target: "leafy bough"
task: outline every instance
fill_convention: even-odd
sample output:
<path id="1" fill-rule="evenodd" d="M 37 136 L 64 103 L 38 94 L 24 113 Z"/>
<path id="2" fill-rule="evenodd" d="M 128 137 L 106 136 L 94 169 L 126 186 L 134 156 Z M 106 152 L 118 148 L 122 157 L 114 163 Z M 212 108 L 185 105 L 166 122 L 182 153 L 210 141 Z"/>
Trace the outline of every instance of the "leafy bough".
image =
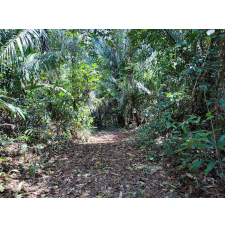
<path id="1" fill-rule="evenodd" d="M 20 116 L 24 119 L 25 119 L 25 116 L 23 115 L 27 114 L 19 107 L 15 106 L 12 104 L 8 103 L 1 98 L 3 98 L 12 99 L 4 95 L 0 95 L 0 109 L 1 107 L 6 114 L 8 109 L 10 111 L 15 115 L 16 114 Z"/>

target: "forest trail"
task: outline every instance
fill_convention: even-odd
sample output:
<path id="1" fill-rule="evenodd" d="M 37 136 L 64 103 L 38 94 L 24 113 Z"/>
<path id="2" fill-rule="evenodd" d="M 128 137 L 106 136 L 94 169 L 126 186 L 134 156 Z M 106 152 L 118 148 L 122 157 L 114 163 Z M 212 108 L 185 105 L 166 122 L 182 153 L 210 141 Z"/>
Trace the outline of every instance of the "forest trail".
<path id="1" fill-rule="evenodd" d="M 74 141 L 69 141 L 61 150 L 56 147 L 48 154 L 48 161 L 41 170 L 41 173 L 36 172 L 36 177 L 24 182 L 24 193 L 20 192 L 18 196 L 31 198 L 40 197 L 51 197 L 58 198 L 62 197 L 69 198 L 79 197 L 84 198 L 91 198 L 95 197 L 100 198 L 159 198 L 172 197 L 177 196 L 176 189 L 179 182 L 175 179 L 169 177 L 160 162 L 156 163 L 146 160 L 147 150 L 138 146 L 134 140 L 134 131 L 110 131 L 106 132 L 100 132 L 94 135 L 91 143 L 78 143 Z M 20 184 L 18 180 L 16 187 Z"/>
<path id="2" fill-rule="evenodd" d="M 225 78 L 225 29 L 0 29 L 0 198 L 73 197 L 109 198 L 142 197 L 174 198 L 211 197 L 220 198 L 225 196 L 225 92 L 224 88 Z M 113 129 L 123 127 L 119 130 L 96 132 L 100 129 Z M 80 143 L 89 138 L 93 139 L 87 143 Z M 136 126 L 136 130 L 125 130 Z"/>

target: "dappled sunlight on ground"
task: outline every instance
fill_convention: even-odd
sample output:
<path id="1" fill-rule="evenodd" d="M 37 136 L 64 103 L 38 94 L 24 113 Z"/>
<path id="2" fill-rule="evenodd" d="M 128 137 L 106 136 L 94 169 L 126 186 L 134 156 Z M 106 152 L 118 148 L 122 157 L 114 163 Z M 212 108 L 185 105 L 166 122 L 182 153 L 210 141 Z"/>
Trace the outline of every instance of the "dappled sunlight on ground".
<path id="1" fill-rule="evenodd" d="M 72 140 L 67 141 L 64 145 L 59 144 L 46 147 L 41 155 L 43 156 L 37 160 L 45 160 L 41 167 L 35 171 L 35 177 L 33 178 L 30 176 L 28 168 L 20 168 L 20 174 L 14 174 L 14 185 L 6 197 L 55 197 L 53 198 L 65 197 L 69 198 L 78 197 L 84 198 L 89 197 L 95 197 L 99 198 L 106 197 L 121 198 L 152 197 L 167 197 L 171 196 L 170 188 L 168 188 L 168 179 L 165 172 L 161 166 L 156 163 L 146 161 L 147 149 L 139 147 L 134 140 L 134 131 L 120 131 L 99 132 L 92 137 L 92 142 L 82 143 Z M 18 193 L 18 185 L 23 181 L 24 189 Z M 21 154 L 18 159 L 22 161 L 23 157 Z"/>

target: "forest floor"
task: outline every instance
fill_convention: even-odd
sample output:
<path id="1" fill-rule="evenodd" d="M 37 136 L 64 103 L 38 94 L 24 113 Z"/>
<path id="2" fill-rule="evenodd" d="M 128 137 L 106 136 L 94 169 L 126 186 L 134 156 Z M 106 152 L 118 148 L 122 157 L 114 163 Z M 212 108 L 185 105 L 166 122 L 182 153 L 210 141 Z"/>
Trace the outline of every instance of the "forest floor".
<path id="1" fill-rule="evenodd" d="M 135 140 L 135 130 L 126 131 L 116 130 L 115 131 L 99 132 L 94 135 L 91 142 L 87 143 L 80 143 L 74 140 L 67 140 L 64 142 L 52 143 L 44 148 L 40 154 L 27 151 L 25 157 L 25 164 L 23 155 L 18 151 L 19 146 L 15 144 L 9 146 L 5 152 L 0 154 L 0 158 L 4 157 L 7 161 L 0 164 L 0 171 L 6 172 L 0 178 L 0 184 L 5 184 L 0 192 L 0 197 L 11 198 L 72 198 L 76 197 L 83 198 L 164 198 L 191 197 L 199 197 L 204 195 L 194 192 L 195 186 L 193 181 L 185 186 L 181 183 L 173 169 L 168 171 L 169 162 L 164 161 L 160 149 L 158 153 L 157 161 L 150 161 L 145 159 L 148 154 L 148 149 L 144 146 L 140 147 Z M 32 165 L 35 169 L 35 176 L 31 176 L 29 169 Z"/>

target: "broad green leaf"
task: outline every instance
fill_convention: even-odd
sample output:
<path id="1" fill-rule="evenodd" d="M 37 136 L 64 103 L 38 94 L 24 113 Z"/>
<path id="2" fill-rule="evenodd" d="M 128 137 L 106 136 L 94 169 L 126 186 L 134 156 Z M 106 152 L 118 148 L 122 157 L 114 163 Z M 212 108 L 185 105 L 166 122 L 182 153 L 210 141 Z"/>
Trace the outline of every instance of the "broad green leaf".
<path id="1" fill-rule="evenodd" d="M 167 129 L 171 127 L 171 123 L 167 121 L 166 123 L 167 127 Z"/>
<path id="2" fill-rule="evenodd" d="M 211 112 L 209 112 L 205 114 L 207 115 L 205 116 L 210 117 L 211 116 Z"/>
<path id="3" fill-rule="evenodd" d="M 201 164 L 203 161 L 196 160 L 194 163 L 189 169 L 191 172 L 195 172 Z"/>
<path id="4" fill-rule="evenodd" d="M 215 142 L 213 137 L 211 136 L 208 138 L 210 142 L 213 146 L 215 146 Z"/>
<path id="5" fill-rule="evenodd" d="M 219 36 L 223 38 L 225 37 L 225 34 L 220 34 Z"/>
<path id="6" fill-rule="evenodd" d="M 218 140 L 217 144 L 218 146 L 222 144 L 222 143 L 225 138 L 225 134 L 221 136 Z"/>
<path id="7" fill-rule="evenodd" d="M 224 119 L 221 115 L 217 114 L 215 115 L 219 116 L 224 122 Z M 225 105 L 224 104 L 224 106 L 225 106 Z"/>
<path id="8" fill-rule="evenodd" d="M 185 139 L 187 136 L 187 134 L 185 133 L 182 134 L 182 139 Z"/>
<path id="9" fill-rule="evenodd" d="M 216 164 L 218 162 L 215 161 L 213 161 L 209 163 L 206 170 L 205 170 L 204 174 L 207 175 L 213 168 Z"/>
<path id="10" fill-rule="evenodd" d="M 186 149 L 187 148 L 181 148 L 179 149 L 173 152 L 177 153 L 182 151 Z"/>
<path id="11" fill-rule="evenodd" d="M 210 120 L 210 119 L 214 118 L 214 116 L 210 116 L 205 120 Z"/>
<path id="12" fill-rule="evenodd" d="M 187 153 L 183 153 L 183 155 L 187 155 L 192 156 L 192 154 Z"/>
<path id="13" fill-rule="evenodd" d="M 99 195 L 97 196 L 95 197 L 97 198 L 102 198 L 104 196 Z"/>
<path id="14" fill-rule="evenodd" d="M 212 160 L 214 160 L 209 154 L 205 153 L 203 154 L 205 155 Z"/>
<path id="15" fill-rule="evenodd" d="M 220 150 L 224 148 L 223 147 L 225 146 L 225 140 L 223 141 L 217 146 Z"/>
<path id="16" fill-rule="evenodd" d="M 181 131 L 173 131 L 173 133 L 181 133 Z"/>

